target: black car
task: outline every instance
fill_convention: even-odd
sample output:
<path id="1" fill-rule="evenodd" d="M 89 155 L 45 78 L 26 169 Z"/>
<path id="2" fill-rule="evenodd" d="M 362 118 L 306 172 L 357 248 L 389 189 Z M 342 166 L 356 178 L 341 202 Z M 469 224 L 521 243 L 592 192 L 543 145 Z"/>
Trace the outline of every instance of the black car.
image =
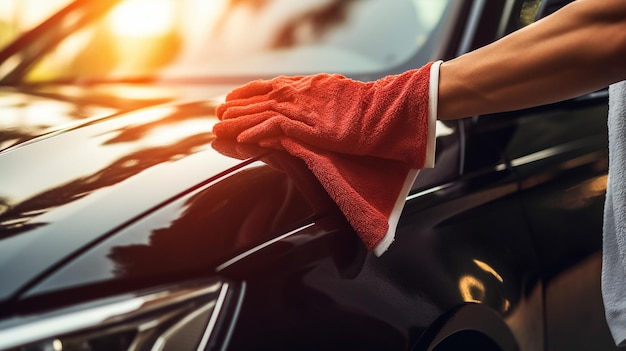
<path id="1" fill-rule="evenodd" d="M 407 198 L 394 243 L 380 258 L 367 251 L 344 217 L 305 165 L 289 155 L 216 140 L 210 129 L 217 121 L 213 111 L 229 90 L 252 79 L 325 71 L 342 73 L 356 79 L 371 80 L 419 66 L 436 59 L 449 59 L 495 40 L 554 11 L 568 1 L 530 0 L 443 0 L 263 1 L 77 0 L 0 51 L 0 291 L 0 350 L 353 350 L 614 350 L 604 318 L 600 290 L 601 217 L 607 176 L 606 90 L 549 106 L 437 124 L 437 167 L 422 171 Z"/>

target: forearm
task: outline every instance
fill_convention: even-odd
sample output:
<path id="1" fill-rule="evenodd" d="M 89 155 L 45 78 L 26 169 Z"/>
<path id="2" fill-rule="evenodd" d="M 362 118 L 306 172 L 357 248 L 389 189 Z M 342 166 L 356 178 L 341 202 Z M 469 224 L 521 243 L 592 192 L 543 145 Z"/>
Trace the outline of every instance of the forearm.
<path id="1" fill-rule="evenodd" d="M 440 69 L 438 119 L 456 119 L 474 115 L 507 111 L 554 102 L 582 95 L 626 78 L 626 0 L 578 0 L 552 15 L 487 46 L 444 63 Z"/>

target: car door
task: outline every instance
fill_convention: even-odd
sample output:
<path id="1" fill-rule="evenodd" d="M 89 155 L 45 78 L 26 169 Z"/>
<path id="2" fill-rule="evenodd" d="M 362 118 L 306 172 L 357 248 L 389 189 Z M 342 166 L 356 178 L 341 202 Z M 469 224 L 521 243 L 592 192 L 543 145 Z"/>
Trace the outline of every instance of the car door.
<path id="1" fill-rule="evenodd" d="M 611 350 L 615 349 L 604 318 L 600 287 L 602 214 L 608 167 L 608 156 L 606 123 L 607 111 L 607 90 L 602 90 L 571 100 L 530 109 L 474 118 L 475 129 L 508 128 L 508 138 L 497 147 L 502 149 L 505 164 L 518 178 L 523 210 L 531 229 L 532 243 L 539 258 L 544 295 L 546 350 Z M 571 1 L 528 1 L 519 2 L 519 13 L 513 11 L 504 34 L 552 13 Z"/>
<path id="2" fill-rule="evenodd" d="M 541 262 L 544 286 L 546 323 L 546 348 L 552 350 L 568 349 L 573 350 L 615 350 L 604 317 L 600 286 L 602 230 L 602 215 L 608 168 L 608 155 L 606 121 L 607 113 L 607 90 L 602 90 L 563 102 L 498 116 L 484 116 L 480 123 L 495 122 L 503 117 L 515 125 L 511 140 L 506 146 L 505 156 L 519 179 L 524 210 L 532 230 L 533 240 Z M 534 16 L 535 20 L 545 17 L 571 2 L 570 0 L 544 0 L 540 1 L 524 1 L 522 6 L 528 8 L 533 4 L 537 12 Z M 516 26 L 510 25 L 507 30 L 514 30 Z"/>
<path id="3" fill-rule="evenodd" d="M 532 228 L 533 239 L 541 262 L 545 293 L 547 343 L 550 349 L 600 349 L 600 341 L 609 349 L 613 349 L 604 318 L 600 289 L 602 230 L 602 215 L 607 178 L 608 156 L 606 124 L 607 106 L 606 91 L 601 91 L 578 99 L 504 116 L 484 118 L 508 118 L 516 126 L 506 150 L 506 156 L 514 172 L 519 178 L 524 210 Z"/>
<path id="4" fill-rule="evenodd" d="M 520 111 L 468 118 L 460 126 L 462 155 L 459 178 L 438 186 L 438 191 L 418 193 L 408 200 L 404 218 L 410 223 L 398 229 L 416 243 L 396 246 L 404 248 L 426 247 L 415 260 L 441 269 L 432 273 L 432 280 L 448 285 L 450 293 L 456 281 L 461 301 L 451 293 L 441 297 L 444 306 L 477 303 L 498 312 L 507 325 L 520 349 L 614 349 L 603 316 L 599 285 L 602 207 L 607 175 L 606 118 L 607 96 L 604 90 L 569 101 Z M 486 44 L 552 13 L 571 1 L 526 0 L 500 2 L 474 1 L 456 54 L 460 54 Z M 463 328 L 476 329 L 478 324 L 469 318 L 464 326 L 444 328 L 430 342 L 435 345 L 446 332 L 448 336 Z"/>
<path id="5" fill-rule="evenodd" d="M 403 283 L 406 291 L 421 291 L 443 314 L 419 342 L 415 349 L 427 349 L 436 345 L 450 347 L 475 343 L 487 350 L 526 350 L 543 349 L 543 317 L 542 282 L 540 278 L 540 266 L 519 194 L 517 177 L 512 168 L 508 166 L 499 145 L 510 137 L 510 126 L 506 124 L 483 126 L 470 119 L 459 122 L 456 135 L 462 140 L 463 172 L 453 179 L 435 186 L 412 193 L 408 199 L 398 228 L 396 241 L 380 259 L 388 275 Z M 486 348 L 492 342 L 499 348 Z"/>
<path id="6" fill-rule="evenodd" d="M 433 170 L 423 170 L 418 177 L 417 184 L 431 178 L 432 183 L 425 187 L 416 187 L 407 200 L 404 212 L 399 224 L 396 242 L 381 259 L 390 275 L 405 283 L 408 291 L 420 291 L 445 313 L 426 331 L 413 349 L 452 349 L 472 347 L 487 350 L 543 350 L 544 336 L 541 266 L 519 192 L 518 178 L 505 153 L 506 147 L 515 131 L 515 125 L 506 119 L 492 120 L 475 117 L 443 125 L 451 130 L 458 143 L 457 157 L 450 157 L 450 147 L 440 147 L 439 143 L 446 139 L 438 140 L 437 150 L 441 150 Z M 522 11 L 516 2 L 515 10 L 503 1 L 476 1 L 467 3 L 466 14 L 457 31 L 458 40 L 449 49 L 449 55 L 457 55 L 495 40 L 502 27 L 503 21 L 513 10 Z M 457 162 L 455 178 L 439 173 L 453 162 Z M 397 272 L 403 267 L 410 267 L 409 271 L 403 274 Z"/>

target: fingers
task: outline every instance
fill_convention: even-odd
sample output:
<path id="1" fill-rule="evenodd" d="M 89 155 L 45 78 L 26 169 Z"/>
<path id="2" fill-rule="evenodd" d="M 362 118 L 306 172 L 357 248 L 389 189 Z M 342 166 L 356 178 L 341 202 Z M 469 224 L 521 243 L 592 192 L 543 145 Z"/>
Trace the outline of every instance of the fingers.
<path id="1" fill-rule="evenodd" d="M 226 102 L 217 108 L 216 113 L 219 119 L 223 121 L 225 120 L 237 118 L 260 113 L 266 111 L 272 111 L 276 102 L 271 100 L 267 100 L 266 97 L 261 97 L 256 97 L 245 99 Z"/>
<path id="2" fill-rule="evenodd" d="M 263 142 L 267 143 L 271 139 L 288 137 L 295 131 L 305 134 L 304 129 L 311 129 L 306 123 L 295 120 L 281 114 L 277 114 L 241 132 L 237 138 L 238 141 L 246 143 L 259 143 Z"/>
<path id="3" fill-rule="evenodd" d="M 211 144 L 212 148 L 222 154 L 234 158 L 241 159 L 245 159 L 249 158 L 262 156 L 269 152 L 267 149 L 264 149 L 259 146 L 252 144 L 247 144 L 239 143 L 231 139 L 215 138 Z"/>
<path id="4" fill-rule="evenodd" d="M 226 97 L 226 101 L 235 100 L 245 99 L 256 96 L 261 95 L 265 95 L 271 91 L 273 87 L 272 81 L 268 80 L 257 80 L 248 83 L 235 89 L 228 93 Z"/>
<path id="5" fill-rule="evenodd" d="M 258 143 L 259 146 L 265 148 L 279 149 L 283 149 L 282 142 L 280 142 L 286 138 L 283 137 L 270 137 L 272 138 L 267 138 L 259 140 Z"/>
<path id="6" fill-rule="evenodd" d="M 226 101 L 246 99 L 256 96 L 265 95 L 284 86 L 290 86 L 306 77 L 304 76 L 279 76 L 275 78 L 267 80 L 258 80 L 252 81 L 232 90 L 226 97 Z"/>
<path id="7" fill-rule="evenodd" d="M 219 138 L 226 138 L 235 139 L 239 142 L 244 143 L 257 143 L 262 140 L 283 137 L 293 133 L 307 133 L 301 130 L 311 128 L 306 123 L 294 120 L 288 117 L 274 111 L 262 111 L 262 112 L 224 120 L 214 125 L 213 130 L 213 134 Z"/>
<path id="8" fill-rule="evenodd" d="M 280 115 L 275 115 L 255 125 L 251 126 L 239 134 L 237 138 L 238 141 L 244 143 L 256 143 L 262 139 L 271 138 L 275 138 L 284 134 L 282 128 L 285 123 L 290 123 L 288 118 Z"/>
<path id="9" fill-rule="evenodd" d="M 238 137 L 242 132 L 271 118 L 276 115 L 276 112 L 270 111 L 264 111 L 259 113 L 243 116 L 239 118 L 234 118 L 221 121 L 213 126 L 213 134 L 219 138 L 229 138 L 233 139 Z"/>
<path id="10" fill-rule="evenodd" d="M 294 87 L 288 84 L 274 84 L 272 89 L 256 89 L 258 95 L 254 95 L 252 91 L 246 91 L 247 96 L 236 91 L 227 97 L 224 103 L 217 107 L 216 112 L 217 117 L 221 120 L 238 117 L 244 115 L 261 112 L 263 110 L 269 110 L 276 109 L 287 103 L 294 101 Z M 284 81 L 290 78 L 283 78 Z"/>
<path id="11" fill-rule="evenodd" d="M 226 97 L 225 102 L 218 106 L 215 112 L 217 117 L 222 120 L 260 112 L 263 110 L 268 110 L 273 101 L 268 98 L 267 94 L 272 91 L 272 84 L 268 81 L 257 80 L 259 81 L 253 81 L 231 91 Z M 241 112 L 237 112 L 238 107 L 258 106 L 256 105 L 262 102 L 258 109 L 250 108 Z"/>
<path id="12" fill-rule="evenodd" d="M 254 81 L 232 91 L 228 94 L 225 102 L 216 108 L 216 114 L 220 121 L 213 127 L 213 132 L 217 137 L 234 139 L 243 143 L 256 143 L 262 140 L 269 140 L 279 137 L 289 137 L 300 136 L 304 139 L 316 138 L 317 134 L 314 130 L 318 119 L 317 112 L 319 103 L 315 105 L 315 99 L 311 102 L 303 92 L 308 90 L 313 82 L 313 77 L 299 76 L 288 77 L 283 76 L 268 80 L 260 80 Z M 270 143 L 278 143 L 274 141 Z"/>

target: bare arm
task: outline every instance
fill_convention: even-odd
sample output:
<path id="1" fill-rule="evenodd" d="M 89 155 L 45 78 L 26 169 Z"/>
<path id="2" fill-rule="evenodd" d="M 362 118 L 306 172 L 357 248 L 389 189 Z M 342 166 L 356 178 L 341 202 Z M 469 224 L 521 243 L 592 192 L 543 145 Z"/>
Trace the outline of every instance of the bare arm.
<path id="1" fill-rule="evenodd" d="M 491 44 L 442 64 L 440 72 L 438 119 L 456 119 L 474 115 L 507 111 L 549 103 L 575 97 L 601 88 L 618 81 L 626 79 L 626 0 L 577 0 L 552 15 Z"/>

